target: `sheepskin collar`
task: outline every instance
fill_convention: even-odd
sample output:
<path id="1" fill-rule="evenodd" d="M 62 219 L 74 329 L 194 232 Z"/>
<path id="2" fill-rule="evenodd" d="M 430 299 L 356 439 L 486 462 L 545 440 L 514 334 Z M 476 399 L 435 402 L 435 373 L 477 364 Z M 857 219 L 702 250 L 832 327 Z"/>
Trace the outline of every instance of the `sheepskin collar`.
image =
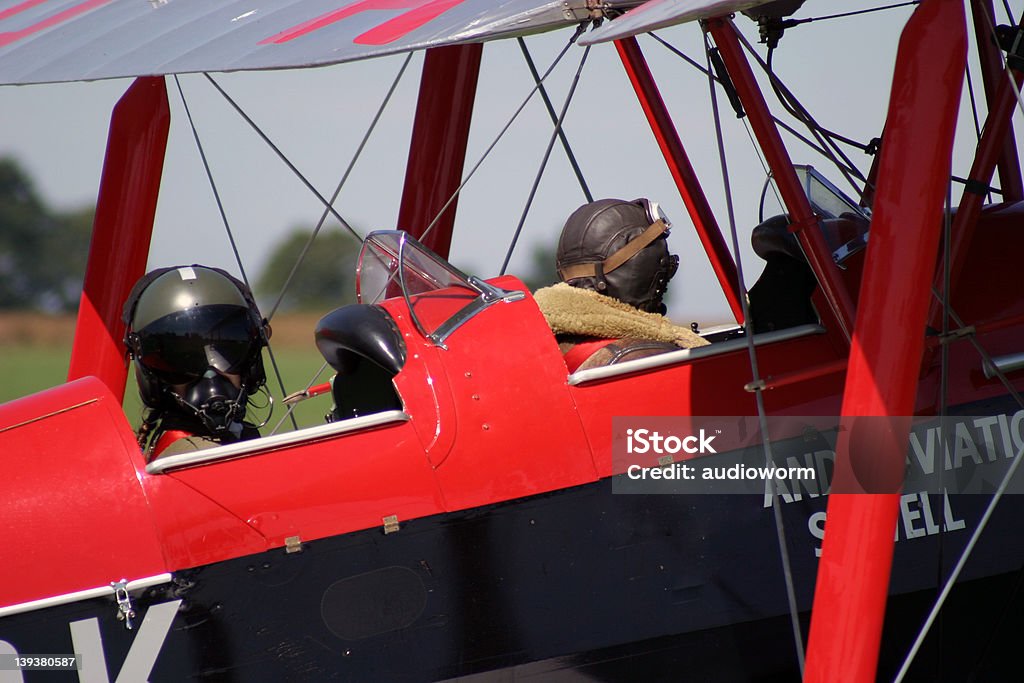
<path id="1" fill-rule="evenodd" d="M 706 345 L 709 343 L 686 327 L 675 325 L 667 318 L 659 314 L 645 312 L 611 297 L 605 296 L 594 291 L 570 286 L 564 282 L 535 291 L 534 298 L 555 335 L 568 334 L 607 338 L 639 338 L 672 343 L 682 348 L 692 348 Z"/>

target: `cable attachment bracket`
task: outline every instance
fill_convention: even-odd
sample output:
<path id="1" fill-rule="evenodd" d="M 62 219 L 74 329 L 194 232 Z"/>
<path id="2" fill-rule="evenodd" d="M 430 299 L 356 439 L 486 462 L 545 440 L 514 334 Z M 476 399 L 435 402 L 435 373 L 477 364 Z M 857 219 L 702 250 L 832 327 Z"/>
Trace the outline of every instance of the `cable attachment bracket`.
<path id="1" fill-rule="evenodd" d="M 111 583 L 117 605 L 116 619 L 124 623 L 126 630 L 133 630 L 134 626 L 132 620 L 136 617 L 136 613 L 131 601 L 130 595 L 128 591 L 128 582 L 125 578 L 119 581 Z"/>
<path id="2" fill-rule="evenodd" d="M 945 345 L 955 342 L 968 337 L 974 336 L 976 333 L 976 329 L 974 325 L 970 325 L 951 330 L 946 334 L 939 334 L 938 336 L 940 344 Z"/>
<path id="3" fill-rule="evenodd" d="M 758 380 L 750 382 L 744 385 L 744 390 L 749 393 L 753 393 L 766 391 L 768 387 L 764 379 L 758 379 Z"/>
<path id="4" fill-rule="evenodd" d="M 1006 59 L 1008 67 L 1014 70 L 1024 72 L 1024 27 L 1001 25 L 995 28 L 995 31 L 999 46 L 1006 54 Z"/>
<path id="5" fill-rule="evenodd" d="M 721 57 L 717 47 L 712 47 L 708 49 L 708 54 L 719 83 L 723 88 L 738 119 L 743 119 L 746 115 L 743 106 L 735 86 Z"/>

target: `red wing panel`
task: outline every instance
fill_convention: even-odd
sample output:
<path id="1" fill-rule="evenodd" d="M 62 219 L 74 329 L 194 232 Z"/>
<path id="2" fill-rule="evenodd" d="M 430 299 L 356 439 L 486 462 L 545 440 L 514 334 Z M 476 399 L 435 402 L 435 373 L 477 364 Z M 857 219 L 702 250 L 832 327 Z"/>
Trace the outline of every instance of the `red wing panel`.
<path id="1" fill-rule="evenodd" d="M 0 586 L 0 607 L 107 585 L 122 579 L 133 580 L 166 572 L 165 563 L 133 460 L 142 459 L 122 409 L 102 383 L 90 377 L 0 406 L 0 436 L 4 469 L 0 499 L 0 517 L 4 523 L 4 557 Z"/>

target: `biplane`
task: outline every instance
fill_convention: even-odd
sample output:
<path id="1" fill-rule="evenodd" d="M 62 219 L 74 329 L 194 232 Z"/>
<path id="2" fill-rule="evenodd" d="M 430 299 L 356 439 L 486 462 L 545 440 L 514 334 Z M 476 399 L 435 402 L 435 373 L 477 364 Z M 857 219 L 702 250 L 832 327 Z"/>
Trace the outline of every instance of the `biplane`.
<path id="1" fill-rule="evenodd" d="M 1014 647 L 1023 631 L 1024 516 L 1012 482 L 1024 445 L 1024 297 L 1018 280 L 1024 188 L 1012 125 L 1024 64 L 1019 16 L 999 18 L 990 0 L 922 0 L 900 37 L 885 125 L 870 146 L 872 167 L 862 171 L 840 151 L 845 139 L 817 123 L 772 71 L 772 54 L 817 2 L 718 0 L 506 0 L 378 0 L 188 3 L 172 0 L 27 0 L 0 4 L 0 84 L 136 78 L 114 110 L 67 384 L 0 405 L 5 547 L 0 586 L 0 678 L 31 681 L 73 654 L 78 662 L 61 673 L 72 680 L 640 680 L 1003 680 L 1020 670 Z M 367 234 L 359 261 L 359 301 L 326 314 L 315 331 L 317 344 L 334 373 L 332 422 L 147 462 L 122 406 L 127 374 L 120 306 L 145 267 L 167 143 L 169 74 L 317 66 L 415 50 L 426 51 L 397 229 Z M 470 276 L 448 261 L 483 42 L 550 31 L 564 32 L 568 48 L 616 50 L 701 242 L 736 324 L 702 332 L 709 345 L 571 373 L 540 307 L 519 278 Z M 707 48 L 696 64 L 707 76 L 711 106 L 747 119 L 782 209 L 742 233 L 760 259 L 748 292 L 733 212 L 715 216 L 635 36 L 663 29 L 701 31 Z M 763 451 L 768 420 L 783 420 L 795 458 L 820 476 L 816 486 L 761 484 L 761 492 L 630 489 L 633 465 L 660 472 L 709 457 L 726 470 Z M 623 445 L 633 427 L 684 418 L 689 425 L 741 424 L 751 432 L 732 441 L 723 433 L 714 454 L 631 462 Z M 980 73 L 987 103 L 967 170 L 953 169 L 952 154 L 967 66 Z M 801 135 L 768 108 L 768 90 L 808 132 L 803 139 L 836 169 L 799 164 L 779 131 Z M 918 490 L 890 477 L 917 461 L 948 479 Z M 769 49 L 765 60 L 736 27 L 754 20 Z M 992 461 L 1004 467 L 974 488 L 960 484 Z M 565 116 L 552 108 L 552 146 Z M 937 419 L 939 427 L 911 425 L 914 417 Z M 345 222 L 332 200 L 322 197 L 327 212 Z M 832 415 L 836 429 L 813 426 Z"/>

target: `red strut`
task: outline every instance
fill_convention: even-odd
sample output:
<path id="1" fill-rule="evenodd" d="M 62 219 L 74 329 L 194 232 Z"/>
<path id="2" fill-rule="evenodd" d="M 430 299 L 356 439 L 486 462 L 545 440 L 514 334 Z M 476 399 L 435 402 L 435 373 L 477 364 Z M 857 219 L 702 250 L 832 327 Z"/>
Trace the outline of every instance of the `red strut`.
<path id="1" fill-rule="evenodd" d="M 737 31 L 730 20 L 714 19 L 708 22 L 708 27 L 746 111 L 752 128 L 764 153 L 789 215 L 791 225 L 825 296 L 845 339 L 850 339 L 854 307 L 850 296 L 831 257 L 831 252 L 819 227 L 818 218 L 813 212 L 804 189 L 800 184 L 787 151 L 737 37 Z"/>
<path id="2" fill-rule="evenodd" d="M 924 343 L 924 332 L 952 158 L 952 146 L 966 62 L 966 25 L 963 3 L 944 0 L 925 0 L 912 15 L 900 39 L 879 167 L 878 184 L 842 407 L 845 424 L 850 416 L 912 416 Z M 888 421 L 893 428 L 883 439 L 865 439 L 865 448 L 853 450 L 849 446 L 867 420 L 861 420 L 853 429 L 840 432 L 835 475 L 827 510 L 826 532 L 818 572 L 805 672 L 805 682 L 866 682 L 875 680 L 899 505 L 899 494 L 841 493 L 857 489 L 850 458 L 861 464 L 861 454 L 891 443 L 893 447 L 875 459 L 882 467 L 901 473 L 908 441 L 909 419 Z M 883 417 L 874 417 L 875 426 L 885 427 Z"/>
<path id="3" fill-rule="evenodd" d="M 68 382 L 91 374 L 105 383 L 117 399 L 123 401 L 127 371 L 126 356 L 122 342 L 125 326 L 121 319 L 123 304 L 136 280 L 144 274 L 149 250 L 169 128 L 170 115 L 163 77 L 143 77 L 136 80 L 119 101 L 113 111 L 97 203 L 93 230 L 70 362 Z"/>
<path id="4" fill-rule="evenodd" d="M 457 204 L 456 197 L 425 236 L 425 232 L 460 185 L 475 96 L 483 44 L 434 47 L 426 51 L 397 228 L 407 231 L 440 256 L 448 258 Z"/>
<path id="5" fill-rule="evenodd" d="M 635 38 L 631 38 L 614 41 L 619 55 L 682 198 L 702 244 L 708 256 L 737 323 L 744 323 L 738 277 L 735 264 L 673 123 Z"/>

